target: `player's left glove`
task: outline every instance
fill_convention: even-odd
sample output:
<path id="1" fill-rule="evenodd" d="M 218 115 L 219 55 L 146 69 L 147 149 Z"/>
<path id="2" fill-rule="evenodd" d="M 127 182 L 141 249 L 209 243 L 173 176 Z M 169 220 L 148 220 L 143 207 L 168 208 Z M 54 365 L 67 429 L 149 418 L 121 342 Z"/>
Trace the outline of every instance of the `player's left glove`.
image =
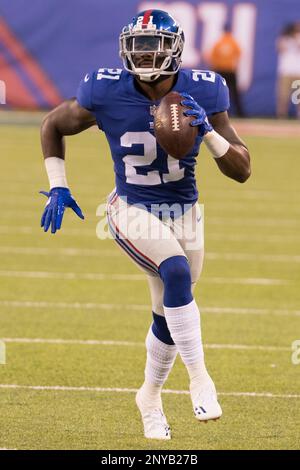
<path id="1" fill-rule="evenodd" d="M 46 233 L 51 223 L 51 232 L 54 233 L 61 228 L 62 221 L 65 209 L 65 208 L 70 207 L 81 219 L 85 219 L 80 208 L 77 204 L 75 200 L 72 196 L 69 189 L 60 187 L 55 187 L 50 190 L 50 192 L 40 191 L 40 193 L 48 197 L 48 200 L 45 207 L 41 220 L 41 227 L 45 227 L 43 228 Z"/>
<path id="2" fill-rule="evenodd" d="M 202 137 L 208 132 L 212 132 L 213 128 L 209 122 L 205 111 L 194 99 L 192 96 L 185 92 L 179 93 L 186 99 L 182 101 L 181 100 L 181 104 L 190 108 L 184 112 L 184 115 L 189 116 L 195 116 L 196 119 L 192 121 L 190 125 L 199 127 L 199 133 Z"/>

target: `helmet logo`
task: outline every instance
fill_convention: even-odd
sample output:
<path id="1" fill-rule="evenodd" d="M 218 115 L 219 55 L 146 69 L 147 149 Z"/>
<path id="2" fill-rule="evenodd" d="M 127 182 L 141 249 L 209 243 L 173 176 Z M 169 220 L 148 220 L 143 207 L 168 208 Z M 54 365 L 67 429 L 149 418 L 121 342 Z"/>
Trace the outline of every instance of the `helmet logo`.
<path id="1" fill-rule="evenodd" d="M 137 18 L 136 25 L 137 28 L 144 28 L 148 26 L 153 26 L 153 16 L 143 15 L 145 16 L 140 16 Z"/>

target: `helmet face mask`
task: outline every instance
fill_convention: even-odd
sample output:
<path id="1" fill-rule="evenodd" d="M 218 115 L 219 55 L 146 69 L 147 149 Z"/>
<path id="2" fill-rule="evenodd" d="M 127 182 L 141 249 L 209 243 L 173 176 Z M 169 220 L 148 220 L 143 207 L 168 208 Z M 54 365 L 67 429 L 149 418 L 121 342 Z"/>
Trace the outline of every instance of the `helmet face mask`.
<path id="1" fill-rule="evenodd" d="M 143 12 L 136 16 L 130 25 L 124 27 L 120 36 L 120 55 L 123 61 L 124 68 L 131 73 L 138 76 L 141 80 L 148 81 L 154 81 L 162 75 L 171 75 L 178 72 L 181 62 L 181 55 L 183 50 L 184 40 L 184 36 L 180 27 L 172 17 L 165 12 L 158 10 L 152 10 L 147 22 L 144 22 L 147 12 Z"/>

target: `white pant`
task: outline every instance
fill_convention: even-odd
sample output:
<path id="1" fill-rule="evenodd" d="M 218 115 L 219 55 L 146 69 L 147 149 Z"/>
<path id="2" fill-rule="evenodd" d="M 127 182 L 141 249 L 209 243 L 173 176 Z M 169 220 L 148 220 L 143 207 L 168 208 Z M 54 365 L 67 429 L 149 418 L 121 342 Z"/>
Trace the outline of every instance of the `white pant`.
<path id="1" fill-rule="evenodd" d="M 152 309 L 156 314 L 163 315 L 163 297 L 164 287 L 157 270 L 163 261 L 173 256 L 185 256 L 189 262 L 193 288 L 201 273 L 204 254 L 204 229 L 203 218 L 199 204 L 195 204 L 182 215 L 174 220 L 170 217 L 161 219 L 136 205 L 129 205 L 113 191 L 109 197 L 107 207 L 107 217 L 110 230 L 116 242 L 147 275 L 152 299 Z"/>

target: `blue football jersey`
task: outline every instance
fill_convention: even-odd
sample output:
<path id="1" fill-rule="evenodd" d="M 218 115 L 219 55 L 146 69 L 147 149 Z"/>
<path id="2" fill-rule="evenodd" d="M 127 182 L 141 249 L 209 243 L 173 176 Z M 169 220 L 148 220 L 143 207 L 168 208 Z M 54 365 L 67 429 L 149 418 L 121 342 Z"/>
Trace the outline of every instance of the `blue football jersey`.
<path id="1" fill-rule="evenodd" d="M 194 204 L 198 198 L 195 176 L 196 159 L 202 139 L 198 137 L 192 150 L 185 158 L 178 160 L 171 157 L 160 147 L 154 135 L 153 124 L 153 111 L 159 104 L 161 100 L 152 101 L 139 92 L 135 86 L 134 76 L 125 70 L 119 69 L 101 69 L 85 76 L 79 86 L 76 97 L 80 105 L 95 114 L 98 126 L 105 134 L 109 144 L 114 165 L 116 189 L 120 197 L 126 197 L 129 204 L 142 204 L 149 209 L 151 205 L 170 204 Z M 226 111 L 229 107 L 229 95 L 225 80 L 219 75 L 210 71 L 191 70 L 181 69 L 178 73 L 177 81 L 172 91 L 189 93 L 205 110 L 208 116 L 219 112 Z"/>

